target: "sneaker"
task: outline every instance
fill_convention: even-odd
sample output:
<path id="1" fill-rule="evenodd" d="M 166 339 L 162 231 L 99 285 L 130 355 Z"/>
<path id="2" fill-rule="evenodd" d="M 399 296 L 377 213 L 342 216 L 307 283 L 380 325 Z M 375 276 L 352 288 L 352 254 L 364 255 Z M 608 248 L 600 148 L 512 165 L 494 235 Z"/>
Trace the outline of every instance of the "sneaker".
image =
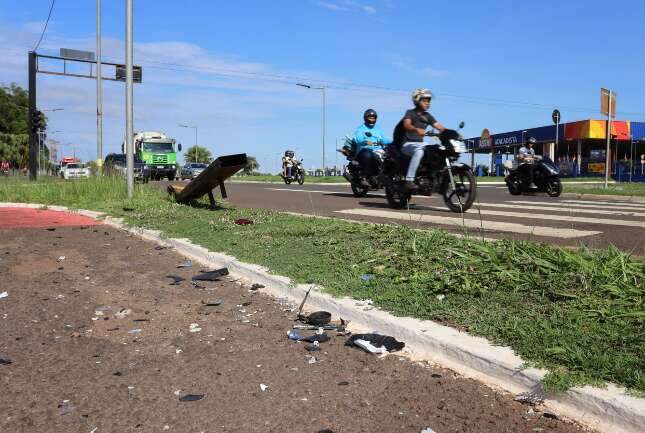
<path id="1" fill-rule="evenodd" d="M 408 191 L 412 191 L 417 189 L 419 187 L 412 181 L 406 181 L 403 185 L 404 189 L 405 189 Z"/>

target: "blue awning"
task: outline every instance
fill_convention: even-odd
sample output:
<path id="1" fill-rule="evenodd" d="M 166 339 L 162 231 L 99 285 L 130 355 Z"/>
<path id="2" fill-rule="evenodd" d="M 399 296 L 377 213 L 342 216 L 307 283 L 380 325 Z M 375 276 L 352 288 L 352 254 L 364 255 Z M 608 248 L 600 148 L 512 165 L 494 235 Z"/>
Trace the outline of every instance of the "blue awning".
<path id="1" fill-rule="evenodd" d="M 632 139 L 635 140 L 645 140 L 645 122 L 631 122 L 630 126 Z"/>

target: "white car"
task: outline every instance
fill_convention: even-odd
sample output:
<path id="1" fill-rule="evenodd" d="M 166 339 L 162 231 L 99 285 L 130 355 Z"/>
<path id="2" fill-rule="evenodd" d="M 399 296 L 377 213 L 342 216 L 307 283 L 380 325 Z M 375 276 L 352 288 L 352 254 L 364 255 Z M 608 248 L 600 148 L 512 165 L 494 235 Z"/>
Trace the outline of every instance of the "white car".
<path id="1" fill-rule="evenodd" d="M 65 179 L 88 178 L 90 175 L 89 168 L 87 168 L 85 164 L 77 163 L 68 163 L 62 170 L 62 177 Z"/>

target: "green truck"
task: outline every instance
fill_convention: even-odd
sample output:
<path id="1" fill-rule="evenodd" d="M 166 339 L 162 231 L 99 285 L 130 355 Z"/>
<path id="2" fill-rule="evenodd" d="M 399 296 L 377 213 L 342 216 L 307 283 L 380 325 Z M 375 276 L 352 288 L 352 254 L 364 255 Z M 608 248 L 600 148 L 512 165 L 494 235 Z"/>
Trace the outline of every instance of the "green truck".
<path id="1" fill-rule="evenodd" d="M 178 169 L 177 158 L 177 152 L 181 152 L 181 143 L 176 143 L 176 139 L 168 138 L 163 132 L 150 131 L 136 132 L 133 137 L 134 151 L 135 155 L 146 165 L 150 180 L 159 180 L 165 177 L 169 180 L 174 180 Z M 125 153 L 125 140 L 122 146 L 122 152 Z"/>

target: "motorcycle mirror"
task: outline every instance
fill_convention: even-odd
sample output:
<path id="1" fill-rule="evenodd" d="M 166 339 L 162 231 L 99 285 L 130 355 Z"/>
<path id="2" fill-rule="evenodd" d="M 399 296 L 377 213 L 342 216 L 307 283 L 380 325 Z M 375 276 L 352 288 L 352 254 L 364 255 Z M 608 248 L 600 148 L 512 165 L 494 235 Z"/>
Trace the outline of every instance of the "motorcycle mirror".
<path id="1" fill-rule="evenodd" d="M 365 135 L 368 137 L 372 137 L 372 133 L 368 131 L 364 133 L 366 134 Z"/>
<path id="2" fill-rule="evenodd" d="M 464 120 L 463 122 L 462 120 L 459 124 L 459 129 L 460 129 L 464 128 L 465 124 Z"/>
<path id="3" fill-rule="evenodd" d="M 180 142 L 178 145 L 178 151 L 181 152 L 182 150 L 182 146 Z"/>

